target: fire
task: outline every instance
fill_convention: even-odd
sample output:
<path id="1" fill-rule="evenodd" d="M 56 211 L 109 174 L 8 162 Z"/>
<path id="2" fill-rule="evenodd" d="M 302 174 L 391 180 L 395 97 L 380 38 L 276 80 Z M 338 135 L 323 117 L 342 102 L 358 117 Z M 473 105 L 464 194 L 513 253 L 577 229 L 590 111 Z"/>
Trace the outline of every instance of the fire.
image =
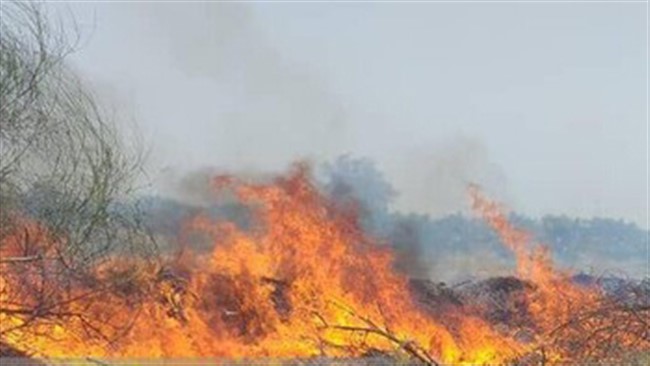
<path id="1" fill-rule="evenodd" d="M 547 341 L 558 325 L 575 315 L 573 307 L 588 308 L 602 297 L 597 289 L 573 286 L 567 274 L 554 269 L 547 250 L 528 247 L 531 239 L 528 234 L 511 226 L 501 208 L 485 198 L 475 188 L 470 191 L 475 209 L 499 234 L 517 258 L 519 277 L 538 286 L 527 300 L 539 339 L 531 345 L 515 340 L 513 332 L 496 328 L 487 321 L 461 307 L 436 313 L 426 310 L 411 297 L 407 278 L 393 269 L 394 255 L 387 247 L 363 231 L 354 210 L 342 209 L 322 195 L 312 183 L 306 165 L 299 165 L 288 175 L 266 184 L 249 184 L 229 176 L 214 179 L 215 193 L 232 193 L 253 211 L 252 229 L 244 230 L 230 222 L 214 221 L 206 216 L 197 216 L 188 223 L 185 234 L 200 233 L 215 243 L 212 252 L 205 254 L 186 249 L 177 257 L 154 262 L 137 259 L 114 258 L 96 265 L 89 274 L 92 281 L 68 283 L 53 280 L 47 284 L 49 293 L 58 294 L 49 307 L 62 314 L 39 320 L 31 320 L 29 315 L 0 312 L 0 339 L 11 346 L 39 357 L 196 357 L 355 357 L 377 352 L 400 355 L 432 364 L 502 364 L 541 347 L 548 347 L 547 361 L 561 361 L 567 357 L 562 348 Z M 47 273 L 40 264 L 32 273 L 24 274 L 27 264 L 4 263 L 0 281 L 0 304 L 7 304 L 17 297 L 33 307 L 42 307 L 37 292 L 25 293 L 24 281 L 41 283 Z M 3 236 L 0 251 L 3 256 L 16 256 L 27 232 L 32 232 L 52 250 L 38 255 L 53 256 L 63 239 L 54 239 L 46 230 L 31 222 L 23 222 L 24 230 Z"/>
<path id="2" fill-rule="evenodd" d="M 547 362 L 570 360 L 585 351 L 585 356 L 606 359 L 627 346 L 630 349 L 649 349 L 647 323 L 639 318 L 648 316 L 646 303 L 641 307 L 643 311 L 632 310 L 633 306 L 615 304 L 599 287 L 580 285 L 571 280 L 572 273 L 557 269 L 553 263 L 549 249 L 543 244 L 535 243 L 529 233 L 512 225 L 507 217 L 505 208 L 483 196 L 476 186 L 470 186 L 469 191 L 473 209 L 480 214 L 491 228 L 496 231 L 502 242 L 514 253 L 516 260 L 518 277 L 535 285 L 537 289 L 527 297 L 528 310 L 539 335 L 538 349 L 546 350 L 545 357 Z M 622 332 L 619 322 L 628 328 L 629 332 Z M 615 349 L 608 349 L 613 344 Z"/>

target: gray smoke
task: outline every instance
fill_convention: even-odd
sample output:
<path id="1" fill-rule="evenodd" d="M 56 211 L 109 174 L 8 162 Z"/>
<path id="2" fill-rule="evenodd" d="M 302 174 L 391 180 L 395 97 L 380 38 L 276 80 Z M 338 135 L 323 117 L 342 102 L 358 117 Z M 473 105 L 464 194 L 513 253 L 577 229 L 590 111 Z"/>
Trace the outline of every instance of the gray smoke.
<path id="1" fill-rule="evenodd" d="M 434 146 L 416 147 L 401 157 L 395 158 L 396 164 L 387 168 L 392 172 L 390 177 L 392 182 L 396 187 L 400 187 L 400 195 L 396 201 L 395 208 L 400 209 L 406 212 L 411 211 L 426 213 L 434 217 L 440 217 L 455 213 L 469 213 L 466 188 L 469 183 L 479 184 L 489 196 L 501 201 L 509 202 L 506 176 L 502 168 L 490 159 L 488 150 L 481 140 L 466 136 L 460 135 Z"/>
<path id="2" fill-rule="evenodd" d="M 262 30 L 258 28 L 252 8 L 244 4 L 222 3 L 196 4 L 171 4 L 141 5 L 141 11 L 163 39 L 177 69 L 193 80 L 198 80 L 216 95 L 200 97 L 211 101 L 209 115 L 198 116 L 201 122 L 192 121 L 193 128 L 202 129 L 201 133 L 214 134 L 210 152 L 213 156 L 213 162 L 231 169 L 238 169 L 243 165 L 260 169 L 277 168 L 297 158 L 332 156 L 341 151 L 341 145 L 345 137 L 345 110 L 343 104 L 329 92 L 323 80 L 302 65 L 292 63 L 273 47 Z M 179 98 L 177 102 L 183 104 L 185 98 L 192 98 L 197 91 L 174 93 Z"/>

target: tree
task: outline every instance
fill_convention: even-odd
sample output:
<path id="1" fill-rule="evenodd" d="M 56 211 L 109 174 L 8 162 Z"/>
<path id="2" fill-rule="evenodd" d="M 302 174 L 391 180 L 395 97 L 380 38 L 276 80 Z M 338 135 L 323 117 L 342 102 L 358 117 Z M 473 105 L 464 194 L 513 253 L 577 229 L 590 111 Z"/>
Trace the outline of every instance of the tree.
<path id="1" fill-rule="evenodd" d="M 155 258 L 155 245 L 140 223 L 138 212 L 133 205 L 123 203 L 129 197 L 142 160 L 138 150 L 130 151 L 121 140 L 116 125 L 105 118 L 95 96 L 65 64 L 66 56 L 75 50 L 80 36 L 75 27 L 66 27 L 61 18 L 55 24 L 39 3 L 4 3 L 0 4 L 1 20 L 0 36 L 0 289 L 0 340 L 11 332 L 63 317 L 80 315 L 70 311 L 71 303 L 82 301 L 89 307 L 98 296 L 81 296 L 79 288 L 96 294 L 133 279 L 127 275 L 99 278 L 96 271 L 99 266 L 117 256 L 136 253 L 143 257 Z M 91 329 L 93 319 L 83 319 Z M 134 273 L 133 269 L 123 268 L 123 273 Z"/>

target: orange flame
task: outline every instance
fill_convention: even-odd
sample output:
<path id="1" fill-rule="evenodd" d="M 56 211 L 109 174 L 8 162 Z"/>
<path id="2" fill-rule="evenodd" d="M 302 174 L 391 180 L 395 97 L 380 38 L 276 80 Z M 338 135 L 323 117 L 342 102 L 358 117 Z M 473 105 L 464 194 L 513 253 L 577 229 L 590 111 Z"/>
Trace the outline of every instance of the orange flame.
<path id="1" fill-rule="evenodd" d="M 551 348 L 546 356 L 546 362 L 560 362 L 571 359 L 581 352 L 593 357 L 599 348 L 604 350 L 601 359 L 616 352 L 605 349 L 605 343 L 612 344 L 612 339 L 616 339 L 616 345 L 632 345 L 630 349 L 650 349 L 650 344 L 647 337 L 647 324 L 639 318 L 647 316 L 614 303 L 596 286 L 577 285 L 571 278 L 571 272 L 559 270 L 554 266 L 550 252 L 547 246 L 534 242 L 532 236 L 527 232 L 512 225 L 507 217 L 505 208 L 483 196 L 478 187 L 471 185 L 469 191 L 473 209 L 480 214 L 490 227 L 496 231 L 504 245 L 514 253 L 516 260 L 518 277 L 537 286 L 535 291 L 527 296 L 528 309 L 539 336 L 539 347 Z M 622 332 L 616 322 L 625 323 L 624 328 L 639 328 L 629 332 Z M 557 336 L 561 331 L 566 333 L 558 340 Z M 580 322 L 581 318 L 588 320 Z"/>
<path id="2" fill-rule="evenodd" d="M 307 167 L 299 164 L 292 173 L 267 184 L 248 184 L 231 177 L 221 177 L 213 180 L 216 192 L 230 191 L 253 210 L 253 230 L 242 230 L 233 223 L 196 216 L 187 226 L 188 233 L 203 233 L 214 242 L 214 250 L 207 254 L 186 250 L 177 258 L 158 264 L 135 259 L 114 258 L 94 267 L 92 274 L 97 283 L 124 277 L 108 290 L 94 295 L 93 302 L 69 302 L 61 308 L 67 313 L 84 313 L 98 324 L 71 315 L 63 321 L 35 322 L 22 327 L 10 328 L 25 323 L 26 314 L 12 315 L 0 312 L 0 321 L 10 326 L 0 328 L 0 339 L 12 346 L 39 356 L 58 357 L 92 356 L 101 357 L 272 357 L 361 356 L 372 350 L 394 353 L 404 353 L 447 364 L 501 364 L 531 350 L 532 346 L 519 343 L 506 331 L 497 330 L 487 321 L 461 308 L 434 313 L 424 310 L 409 294 L 408 279 L 393 269 L 393 252 L 362 231 L 355 212 L 343 210 L 324 197 L 311 183 Z M 595 302 L 600 295 L 596 290 L 573 285 L 566 274 L 554 269 L 548 251 L 540 247 L 530 247 L 531 236 L 509 224 L 501 207 L 483 197 L 476 188 L 470 188 L 473 207 L 501 237 L 503 242 L 516 255 L 518 275 L 539 288 L 528 298 L 530 312 L 541 335 L 551 334 L 555 324 L 569 319 L 575 306 L 586 306 Z M 40 277 L 21 276 L 16 266 L 2 263 L 3 274 L 0 278 L 0 304 L 30 296 L 19 291 L 21 281 L 39 281 Z M 25 238 L 16 234 L 3 236 L 0 246 L 0 255 L 16 255 L 15 249 Z M 89 336 L 88 323 L 105 335 L 112 329 L 121 329 L 117 337 L 94 343 Z M 62 300 L 78 298 L 92 292 L 95 287 L 77 284 Z M 46 231 L 33 223 L 24 223 L 24 227 L 42 236 L 41 241 L 51 241 Z M 559 351 L 550 353 L 549 360 L 562 360 L 565 355 Z M 64 284 L 54 283 L 54 289 L 64 292 Z"/>

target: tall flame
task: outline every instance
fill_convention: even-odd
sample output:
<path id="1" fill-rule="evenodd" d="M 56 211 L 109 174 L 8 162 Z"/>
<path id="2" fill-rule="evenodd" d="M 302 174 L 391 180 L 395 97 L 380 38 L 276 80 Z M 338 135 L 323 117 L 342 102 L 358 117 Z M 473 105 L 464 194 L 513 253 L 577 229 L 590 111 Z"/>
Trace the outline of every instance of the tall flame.
<path id="1" fill-rule="evenodd" d="M 546 362 L 560 362 L 581 356 L 605 359 L 615 355 L 622 349 L 650 349 L 647 322 L 640 318 L 648 316 L 647 304 L 638 307 L 617 303 L 604 293 L 600 287 L 581 285 L 572 280 L 572 273 L 557 269 L 553 263 L 550 251 L 547 246 L 534 242 L 531 234 L 512 225 L 509 221 L 504 207 L 486 198 L 480 191 L 477 186 L 471 185 L 468 190 L 473 208 L 499 236 L 503 244 L 515 255 L 518 277 L 535 285 L 536 290 L 527 296 L 528 310 L 539 336 L 538 349 L 548 348 Z M 618 349 L 610 349 L 612 344 Z"/>
<path id="2" fill-rule="evenodd" d="M 432 363 L 463 364 L 499 364 L 530 351 L 534 346 L 516 341 L 509 331 L 497 330 L 487 321 L 461 307 L 437 312 L 426 310 L 410 296 L 408 279 L 393 269 L 394 256 L 390 249 L 362 231 L 356 212 L 333 204 L 311 183 L 307 166 L 298 164 L 291 174 L 266 184 L 249 184 L 232 177 L 219 177 L 214 180 L 215 192 L 230 192 L 253 210 L 253 229 L 243 230 L 232 222 L 214 221 L 206 216 L 197 216 L 188 223 L 186 234 L 201 233 L 212 240 L 215 248 L 208 254 L 187 249 L 179 256 L 156 263 L 136 259 L 114 258 L 93 268 L 94 283 L 121 276 L 127 279 L 105 291 L 96 291 L 98 286 L 78 284 L 71 290 L 62 283 L 49 283 L 57 292 L 66 292 L 60 310 L 69 313 L 84 313 L 86 317 L 65 316 L 64 321 L 26 323 L 26 314 L 0 313 L 0 339 L 16 348 L 26 350 L 37 356 L 58 357 L 92 356 L 101 357 L 270 357 L 363 356 L 372 351 L 402 354 Z M 473 207 L 501 237 L 503 242 L 516 255 L 518 275 L 538 287 L 527 301 L 539 335 L 552 334 L 554 325 L 571 318 L 573 307 L 591 305 L 601 296 L 598 291 L 573 285 L 566 274 L 555 270 L 547 250 L 529 246 L 532 237 L 508 223 L 502 208 L 483 197 L 476 188 L 471 188 Z M 0 303 L 4 304 L 17 296 L 24 299 L 34 295 L 21 292 L 21 282 L 42 280 L 43 273 L 23 277 L 18 265 L 3 264 L 0 280 Z M 24 238 L 18 229 L 15 234 L 4 236 L 0 245 L 0 255 L 10 255 Z M 109 334 L 114 329 L 120 329 L 118 337 L 93 343 L 90 333 Z M 49 241 L 47 231 L 32 222 L 22 226 L 42 235 L 41 242 Z M 555 350 L 549 359 L 561 360 L 567 355 Z M 89 296 L 93 302 L 67 301 Z M 88 317 L 101 322 L 87 322 Z"/>

